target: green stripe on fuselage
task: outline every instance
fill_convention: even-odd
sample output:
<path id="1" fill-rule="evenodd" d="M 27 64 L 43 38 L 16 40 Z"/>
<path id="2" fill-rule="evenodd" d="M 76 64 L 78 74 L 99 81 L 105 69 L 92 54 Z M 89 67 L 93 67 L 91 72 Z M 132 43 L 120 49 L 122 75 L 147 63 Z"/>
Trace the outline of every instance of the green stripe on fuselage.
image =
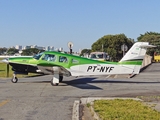
<path id="1" fill-rule="evenodd" d="M 118 64 L 123 65 L 142 65 L 142 62 L 144 61 L 140 60 L 133 60 L 131 61 L 123 61 L 118 63 Z"/>

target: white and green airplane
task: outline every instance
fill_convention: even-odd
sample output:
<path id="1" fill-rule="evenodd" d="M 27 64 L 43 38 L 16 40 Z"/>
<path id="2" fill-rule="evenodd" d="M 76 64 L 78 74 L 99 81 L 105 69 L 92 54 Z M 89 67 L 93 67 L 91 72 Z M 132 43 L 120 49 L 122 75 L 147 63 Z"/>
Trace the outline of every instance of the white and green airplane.
<path id="1" fill-rule="evenodd" d="M 16 78 L 16 74 L 41 73 L 39 74 L 52 74 L 53 76 L 52 80 L 51 81 L 51 85 L 55 85 L 56 86 L 63 80 L 63 76 L 81 76 L 98 75 L 102 75 L 123 74 L 139 74 L 140 69 L 144 58 L 146 53 L 147 48 L 154 47 L 153 45 L 149 45 L 149 43 L 147 42 L 136 42 L 125 55 L 119 62 L 115 62 L 101 61 L 85 58 L 82 57 L 69 54 L 62 53 L 54 51 L 46 51 L 36 55 L 32 57 L 11 57 L 2 61 L 9 64 L 14 72 L 13 77 L 11 81 L 15 84 L 18 80 L 17 76 Z"/>

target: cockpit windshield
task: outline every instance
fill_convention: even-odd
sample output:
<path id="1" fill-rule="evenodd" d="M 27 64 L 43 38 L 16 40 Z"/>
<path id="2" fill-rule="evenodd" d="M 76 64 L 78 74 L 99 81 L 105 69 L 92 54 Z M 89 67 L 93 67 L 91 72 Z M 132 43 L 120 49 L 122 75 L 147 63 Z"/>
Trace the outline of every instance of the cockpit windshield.
<path id="1" fill-rule="evenodd" d="M 38 54 L 37 54 L 33 56 L 33 58 L 39 60 L 40 58 L 43 54 L 43 52 Z"/>

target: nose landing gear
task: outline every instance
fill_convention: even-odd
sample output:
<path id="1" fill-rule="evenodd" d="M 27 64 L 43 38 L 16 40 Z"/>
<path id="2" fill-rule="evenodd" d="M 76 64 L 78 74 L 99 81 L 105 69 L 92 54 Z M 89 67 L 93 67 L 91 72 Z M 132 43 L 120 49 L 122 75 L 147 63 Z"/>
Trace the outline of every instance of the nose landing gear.
<path id="1" fill-rule="evenodd" d="M 11 80 L 12 83 L 17 83 L 18 82 L 18 78 L 17 78 L 15 73 L 14 72 L 13 77 Z"/>

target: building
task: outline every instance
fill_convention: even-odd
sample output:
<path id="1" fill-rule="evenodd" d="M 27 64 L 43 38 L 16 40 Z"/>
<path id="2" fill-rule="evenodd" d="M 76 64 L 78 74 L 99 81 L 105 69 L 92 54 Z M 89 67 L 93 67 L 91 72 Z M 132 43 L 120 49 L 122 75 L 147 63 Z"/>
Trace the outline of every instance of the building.
<path id="1" fill-rule="evenodd" d="M 24 45 L 23 50 L 28 49 L 32 48 L 30 47 L 32 46 L 25 46 Z"/>
<path id="2" fill-rule="evenodd" d="M 20 45 L 16 45 L 15 48 L 19 50 L 22 50 L 22 46 Z"/>
<path id="3" fill-rule="evenodd" d="M 48 46 L 44 49 L 47 51 L 54 51 L 54 47 L 52 46 Z"/>

